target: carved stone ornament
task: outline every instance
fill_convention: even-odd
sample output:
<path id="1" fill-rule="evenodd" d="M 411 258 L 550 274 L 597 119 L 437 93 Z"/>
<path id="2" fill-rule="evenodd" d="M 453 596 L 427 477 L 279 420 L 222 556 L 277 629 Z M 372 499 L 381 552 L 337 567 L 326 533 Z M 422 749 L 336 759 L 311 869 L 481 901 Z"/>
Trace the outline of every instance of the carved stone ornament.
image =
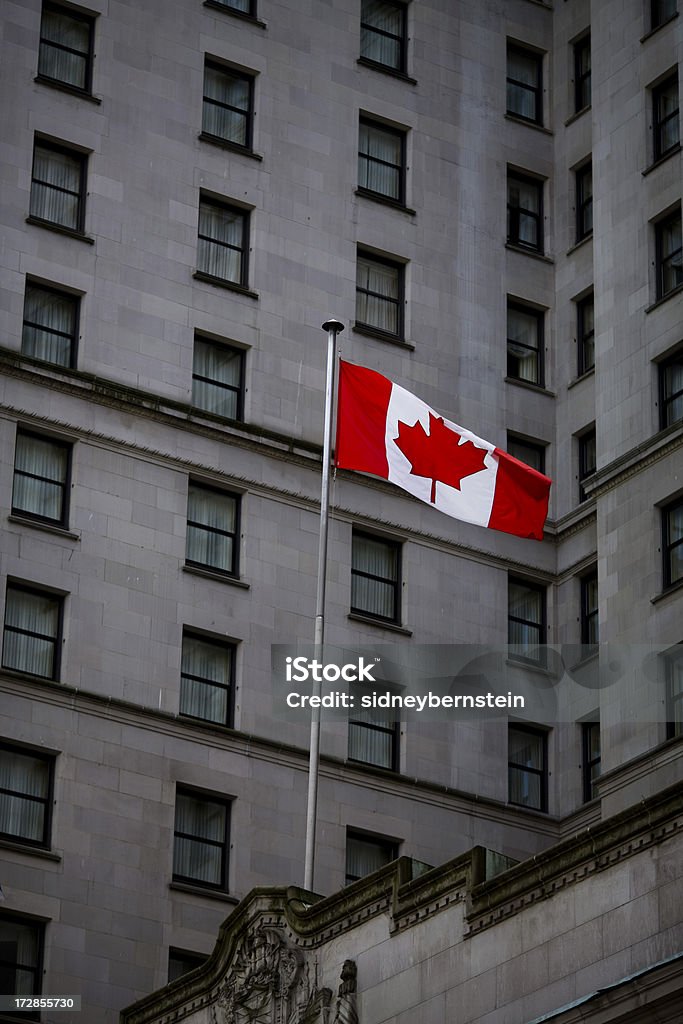
<path id="1" fill-rule="evenodd" d="M 357 969 L 354 961 L 347 959 L 344 963 L 341 973 L 341 983 L 339 987 L 335 1014 L 333 1024 L 358 1024 L 357 1000 L 356 996 L 357 980 Z"/>

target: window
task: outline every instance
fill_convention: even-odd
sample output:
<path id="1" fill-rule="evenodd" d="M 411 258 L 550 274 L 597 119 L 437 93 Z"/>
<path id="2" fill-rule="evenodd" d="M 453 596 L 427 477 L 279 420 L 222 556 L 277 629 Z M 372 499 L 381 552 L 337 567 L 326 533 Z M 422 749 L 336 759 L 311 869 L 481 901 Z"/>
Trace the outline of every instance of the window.
<path id="1" fill-rule="evenodd" d="M 593 230 L 593 204 L 592 181 L 592 163 L 588 163 L 576 171 L 576 241 L 578 242 L 589 236 Z"/>
<path id="2" fill-rule="evenodd" d="M 654 160 L 660 159 L 678 147 L 680 139 L 679 130 L 678 74 L 674 74 L 652 90 L 653 110 L 653 140 Z"/>
<path id="3" fill-rule="evenodd" d="M 204 486 L 190 484 L 188 495 L 188 512 L 186 561 L 190 564 L 236 576 L 238 571 L 239 496 Z"/>
<path id="4" fill-rule="evenodd" d="M 192 405 L 220 416 L 240 421 L 243 416 L 244 370 L 244 354 L 242 350 L 197 336 L 194 344 L 192 398 Z"/>
<path id="5" fill-rule="evenodd" d="M 596 432 L 593 427 L 578 438 L 579 452 L 579 502 L 583 502 L 587 500 L 587 496 L 584 486 L 584 481 L 596 471 Z"/>
<path id="6" fill-rule="evenodd" d="M 186 633 L 183 637 L 180 700 L 180 714 L 224 725 L 231 725 L 234 666 L 234 648 L 231 644 Z"/>
<path id="7" fill-rule="evenodd" d="M 598 577 L 596 570 L 581 578 L 580 584 L 581 594 L 581 643 L 588 649 L 583 652 L 585 656 L 591 653 L 591 650 L 595 648 L 599 641 Z"/>
<path id="8" fill-rule="evenodd" d="M 404 206 L 405 199 L 405 132 L 361 118 L 359 128 L 358 176 L 359 188 L 374 195 L 391 199 Z"/>
<path id="9" fill-rule="evenodd" d="M 601 753 L 600 732 L 600 722 L 584 722 L 582 726 L 582 767 L 583 799 L 585 803 L 597 798 L 596 781 L 600 774 Z"/>
<path id="10" fill-rule="evenodd" d="M 348 885 L 378 870 L 398 857 L 398 843 L 379 837 L 373 837 L 348 831 L 347 835 L 346 850 L 346 875 L 345 884 Z"/>
<path id="11" fill-rule="evenodd" d="M 586 35 L 574 44 L 574 107 L 576 114 L 591 105 L 591 35 Z"/>
<path id="12" fill-rule="evenodd" d="M 385 259 L 359 252 L 357 262 L 356 305 L 356 325 L 378 331 L 395 339 L 401 339 L 403 335 L 403 266 Z"/>
<path id="13" fill-rule="evenodd" d="M 543 386 L 543 312 L 509 301 L 507 315 L 507 377 Z"/>
<path id="14" fill-rule="evenodd" d="M 247 285 L 247 276 L 248 252 L 247 247 L 249 215 L 247 211 L 232 207 L 224 203 L 203 198 L 200 202 L 199 217 L 197 270 L 201 273 L 213 278 L 243 286 Z"/>
<path id="15" fill-rule="evenodd" d="M 224 7 L 238 13 L 244 14 L 250 17 L 255 17 L 255 0 L 211 0 L 212 4 Z"/>
<path id="16" fill-rule="evenodd" d="M 91 86 L 93 51 L 93 32 L 94 22 L 92 17 L 78 12 L 72 8 L 64 8 L 59 5 L 45 2 L 42 11 L 38 67 L 38 75 L 43 78 L 66 85 L 83 92 L 90 93 Z"/>
<path id="17" fill-rule="evenodd" d="M 10 914 L 0 913 L 0 991 L 6 994 L 25 996 L 39 995 L 41 990 L 43 947 L 43 925 L 30 919 Z M 39 1020 L 41 1015 L 37 1012 L 26 1013 L 22 1011 L 20 1019 Z"/>
<path id="18" fill-rule="evenodd" d="M 666 658 L 666 683 L 667 687 L 666 702 L 667 724 L 667 739 L 683 736 L 683 655 L 679 649 L 675 655 Z"/>
<path id="19" fill-rule="evenodd" d="M 8 583 L 6 595 L 2 667 L 49 679 L 56 679 L 58 674 L 59 644 L 61 630 L 62 600 L 52 595 L 17 584 Z"/>
<path id="20" fill-rule="evenodd" d="M 27 282 L 25 294 L 23 327 L 22 334 L 22 351 L 25 355 L 58 365 L 72 367 L 75 363 L 79 302 L 77 297 L 45 286 L 41 286 Z"/>
<path id="21" fill-rule="evenodd" d="M 547 733 L 521 726 L 510 726 L 508 730 L 508 763 L 509 803 L 547 812 Z"/>
<path id="22" fill-rule="evenodd" d="M 659 368 L 660 392 L 660 425 L 662 429 L 680 421 L 683 417 L 683 350 L 661 364 Z"/>
<path id="23" fill-rule="evenodd" d="M 66 147 L 45 141 L 36 141 L 34 149 L 30 204 L 30 216 L 43 222 L 81 233 L 83 229 L 85 194 L 86 156 Z"/>
<path id="24" fill-rule="evenodd" d="M 354 530 L 352 538 L 351 611 L 374 617 L 389 622 L 400 622 L 400 544 Z"/>
<path id="25" fill-rule="evenodd" d="M 508 585 L 508 643 L 511 648 L 510 655 L 516 659 L 540 663 L 543 659 L 542 645 L 546 644 L 546 587 L 510 577 Z"/>
<path id="26" fill-rule="evenodd" d="M 668 21 L 676 14 L 677 8 L 676 0 L 651 0 L 651 29 L 653 30 Z"/>
<path id="27" fill-rule="evenodd" d="M 12 513 L 57 525 L 66 525 L 67 511 L 67 493 L 70 465 L 70 447 L 64 443 L 19 430 L 17 434 L 15 456 L 12 504 Z"/>
<path id="28" fill-rule="evenodd" d="M 578 359 L 578 374 L 582 375 L 595 367 L 594 314 L 594 296 L 592 292 L 587 296 L 576 303 L 577 313 Z"/>
<path id="29" fill-rule="evenodd" d="M 361 13 L 361 42 L 360 51 L 362 59 L 399 72 L 406 72 L 407 9 L 405 4 L 388 0 L 362 0 Z"/>
<path id="30" fill-rule="evenodd" d="M 252 141 L 253 80 L 250 76 L 231 69 L 221 64 L 207 60 L 205 64 L 203 100 L 202 133 L 214 139 L 233 144 L 239 148 L 251 149 Z"/>
<path id="31" fill-rule="evenodd" d="M 512 172 L 508 173 L 507 236 L 508 243 L 533 251 L 543 252 L 542 219 L 542 182 L 536 179 L 528 178 Z"/>
<path id="32" fill-rule="evenodd" d="M 683 500 L 679 498 L 676 502 L 666 507 L 662 511 L 663 539 L 664 571 L 664 584 L 665 588 L 675 584 L 683 579 Z"/>
<path id="33" fill-rule="evenodd" d="M 178 978 L 203 965 L 208 958 L 206 955 L 172 948 L 169 949 L 168 982 L 170 983 L 174 981 Z"/>
<path id="34" fill-rule="evenodd" d="M 349 713 L 348 744 L 348 758 L 352 760 L 393 770 L 398 770 L 399 723 L 392 709 L 366 708 L 361 707 L 361 699 L 364 694 L 362 690 L 354 690 L 355 706 Z"/>
<path id="35" fill-rule="evenodd" d="M 655 224 L 656 246 L 657 292 L 657 299 L 664 297 L 683 283 L 683 264 L 681 230 L 681 214 L 679 208 L 676 212 Z"/>
<path id="36" fill-rule="evenodd" d="M 229 805 L 226 800 L 179 788 L 176 797 L 174 837 L 173 880 L 194 883 L 222 890 L 227 888 Z"/>
<path id="37" fill-rule="evenodd" d="M 541 473 L 545 473 L 545 446 L 539 443 L 523 440 L 512 435 L 508 434 L 507 443 L 507 450 L 508 454 Z"/>
<path id="38" fill-rule="evenodd" d="M 537 124 L 542 123 L 542 55 L 508 43 L 507 52 L 507 113 Z"/>
<path id="39" fill-rule="evenodd" d="M 44 847 L 49 844 L 50 813 L 52 785 L 52 771 L 53 759 L 42 754 L 35 754 L 11 745 L 0 744 L 0 836 L 6 839 L 17 840 L 33 845 Z"/>

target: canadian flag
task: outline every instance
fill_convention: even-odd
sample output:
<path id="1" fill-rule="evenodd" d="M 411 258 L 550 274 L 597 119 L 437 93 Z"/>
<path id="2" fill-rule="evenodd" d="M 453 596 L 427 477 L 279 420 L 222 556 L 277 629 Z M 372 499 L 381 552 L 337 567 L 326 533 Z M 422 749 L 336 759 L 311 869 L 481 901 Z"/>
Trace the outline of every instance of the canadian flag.
<path id="1" fill-rule="evenodd" d="M 450 516 L 471 523 L 527 538 L 542 540 L 551 480 L 473 433 L 440 416 L 414 395 L 375 371 L 340 360 L 337 424 L 336 467 L 369 473 L 386 479 Z"/>

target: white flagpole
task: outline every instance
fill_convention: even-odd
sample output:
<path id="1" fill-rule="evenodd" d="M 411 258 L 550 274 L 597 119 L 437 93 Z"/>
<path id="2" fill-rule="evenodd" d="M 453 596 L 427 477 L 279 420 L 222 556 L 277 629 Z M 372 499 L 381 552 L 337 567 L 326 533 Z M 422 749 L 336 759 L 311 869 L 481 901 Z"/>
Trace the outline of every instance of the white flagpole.
<path id="1" fill-rule="evenodd" d="M 315 659 L 323 660 L 326 571 L 329 507 L 329 494 L 332 422 L 333 418 L 336 338 L 344 329 L 343 323 L 331 318 L 321 326 L 328 333 L 325 412 L 320 511 L 320 521 L 314 642 Z M 304 888 L 312 892 L 314 880 L 315 840 L 317 814 L 318 776 L 320 736 L 320 708 L 312 708 L 311 718 L 308 787 L 304 878 Z M 322 687 L 320 680 L 313 682 L 312 696 L 320 696 Z"/>

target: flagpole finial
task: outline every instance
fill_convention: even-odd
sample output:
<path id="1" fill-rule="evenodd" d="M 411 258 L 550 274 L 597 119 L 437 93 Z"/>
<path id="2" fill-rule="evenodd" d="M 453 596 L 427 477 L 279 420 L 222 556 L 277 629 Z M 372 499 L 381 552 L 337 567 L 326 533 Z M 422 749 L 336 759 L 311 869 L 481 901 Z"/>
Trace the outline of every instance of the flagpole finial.
<path id="1" fill-rule="evenodd" d="M 339 321 L 334 318 L 331 318 L 322 324 L 321 329 L 328 332 L 332 331 L 336 334 L 341 333 L 344 329 L 344 325 Z"/>

